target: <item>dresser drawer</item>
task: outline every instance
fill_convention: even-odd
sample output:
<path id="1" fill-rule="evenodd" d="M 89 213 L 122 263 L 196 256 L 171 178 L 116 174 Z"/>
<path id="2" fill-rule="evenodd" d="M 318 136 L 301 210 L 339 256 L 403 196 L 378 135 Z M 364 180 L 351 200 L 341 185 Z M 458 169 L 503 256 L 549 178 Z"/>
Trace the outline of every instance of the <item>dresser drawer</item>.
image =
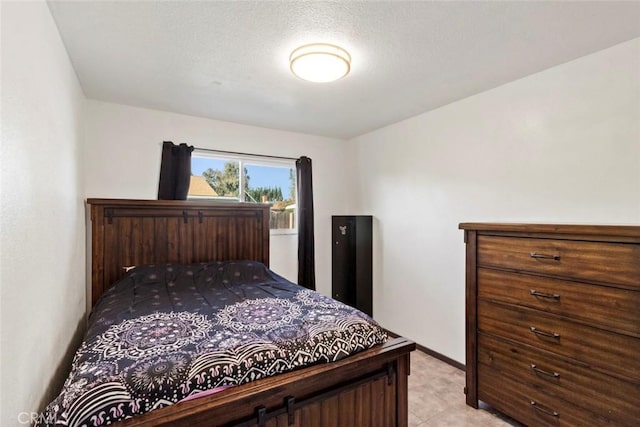
<path id="1" fill-rule="evenodd" d="M 542 391 L 530 385 L 516 381 L 509 377 L 483 364 L 478 364 L 478 379 L 479 383 L 478 394 L 479 399 L 523 423 L 530 426 L 553 426 L 557 427 L 596 426 L 620 426 L 620 424 L 612 420 L 601 417 L 594 413 L 583 409 L 561 399 L 547 395 Z"/>
<path id="2" fill-rule="evenodd" d="M 481 267 L 492 267 L 546 274 L 601 283 L 618 284 L 640 290 L 640 245 L 633 244 L 526 238 L 479 235 L 477 241 L 477 264 Z"/>
<path id="3" fill-rule="evenodd" d="M 640 339 L 564 320 L 554 315 L 523 307 L 514 306 L 482 300 L 478 300 L 478 330 L 526 344 L 577 360 L 597 371 L 635 382 L 640 382 L 640 364 L 637 359 L 640 352 Z"/>
<path id="4" fill-rule="evenodd" d="M 595 326 L 640 337 L 640 291 L 635 291 L 542 277 L 483 268 L 477 270 L 478 298 L 491 300 L 529 307 L 587 322 Z"/>
<path id="5" fill-rule="evenodd" d="M 538 351 L 526 346 L 480 333 L 478 337 L 479 348 L 477 362 L 514 379 L 529 384 L 541 391 L 547 396 L 561 399 L 605 418 L 613 420 L 619 425 L 640 426 L 640 384 L 619 380 L 592 370 L 579 364 L 574 364 L 545 352 Z"/>

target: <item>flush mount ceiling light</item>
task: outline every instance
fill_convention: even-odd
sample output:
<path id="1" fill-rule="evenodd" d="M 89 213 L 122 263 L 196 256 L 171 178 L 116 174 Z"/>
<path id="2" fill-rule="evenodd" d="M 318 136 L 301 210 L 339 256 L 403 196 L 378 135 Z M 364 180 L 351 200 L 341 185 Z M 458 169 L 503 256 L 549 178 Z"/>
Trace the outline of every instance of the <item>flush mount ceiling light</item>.
<path id="1" fill-rule="evenodd" d="M 294 50 L 290 56 L 290 68 L 294 75 L 302 79 L 313 82 L 329 82 L 334 81 L 346 76 L 350 70 L 351 56 L 346 50 L 336 45 L 321 43 L 314 43 L 301 46 Z"/>

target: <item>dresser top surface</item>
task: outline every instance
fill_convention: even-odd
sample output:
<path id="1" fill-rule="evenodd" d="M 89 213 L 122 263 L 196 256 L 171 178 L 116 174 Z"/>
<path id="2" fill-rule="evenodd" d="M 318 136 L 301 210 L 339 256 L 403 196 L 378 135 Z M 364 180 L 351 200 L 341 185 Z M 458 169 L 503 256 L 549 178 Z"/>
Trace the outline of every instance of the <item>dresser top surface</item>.
<path id="1" fill-rule="evenodd" d="M 612 236 L 636 238 L 640 238 L 640 225 L 610 225 L 564 224 L 536 223 L 469 223 L 459 223 L 459 229 L 472 231 L 487 232 L 532 233 L 550 233 L 554 234 Z"/>

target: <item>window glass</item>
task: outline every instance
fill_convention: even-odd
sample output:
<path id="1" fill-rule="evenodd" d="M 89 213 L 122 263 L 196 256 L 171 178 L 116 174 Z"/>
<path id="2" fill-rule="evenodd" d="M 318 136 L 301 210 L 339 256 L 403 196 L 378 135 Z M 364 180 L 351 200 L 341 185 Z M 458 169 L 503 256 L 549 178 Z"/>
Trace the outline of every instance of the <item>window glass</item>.
<path id="1" fill-rule="evenodd" d="M 271 203 L 270 229 L 285 232 L 296 232 L 296 185 L 295 162 L 291 160 L 283 160 L 257 156 L 224 155 L 195 150 L 192 155 L 192 176 L 188 195 L 188 199 L 207 199 L 225 201 L 241 201 L 249 203 Z"/>
<path id="2" fill-rule="evenodd" d="M 240 166 L 239 161 L 216 158 L 204 158 L 192 159 L 192 181 L 189 190 L 188 197 L 208 198 L 213 197 L 220 199 L 239 200 L 239 190 L 240 178 L 239 174 Z M 203 179 L 209 188 L 202 186 Z M 194 183 L 193 177 L 197 177 L 195 180 L 200 182 Z"/>

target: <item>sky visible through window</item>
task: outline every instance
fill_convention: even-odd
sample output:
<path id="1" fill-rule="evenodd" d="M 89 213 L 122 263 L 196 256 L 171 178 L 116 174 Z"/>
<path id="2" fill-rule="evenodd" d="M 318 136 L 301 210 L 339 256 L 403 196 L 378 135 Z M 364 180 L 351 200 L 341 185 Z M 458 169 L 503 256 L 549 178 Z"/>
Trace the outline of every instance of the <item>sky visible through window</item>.
<path id="1" fill-rule="evenodd" d="M 264 187 L 280 187 L 285 200 L 290 197 L 290 181 L 289 168 L 285 167 L 260 166 L 256 165 L 246 164 L 247 172 L 249 176 L 249 188 Z M 204 171 L 209 168 L 220 170 L 224 169 L 225 160 L 221 160 L 217 159 L 192 157 L 191 166 L 192 174 L 201 176 Z"/>

